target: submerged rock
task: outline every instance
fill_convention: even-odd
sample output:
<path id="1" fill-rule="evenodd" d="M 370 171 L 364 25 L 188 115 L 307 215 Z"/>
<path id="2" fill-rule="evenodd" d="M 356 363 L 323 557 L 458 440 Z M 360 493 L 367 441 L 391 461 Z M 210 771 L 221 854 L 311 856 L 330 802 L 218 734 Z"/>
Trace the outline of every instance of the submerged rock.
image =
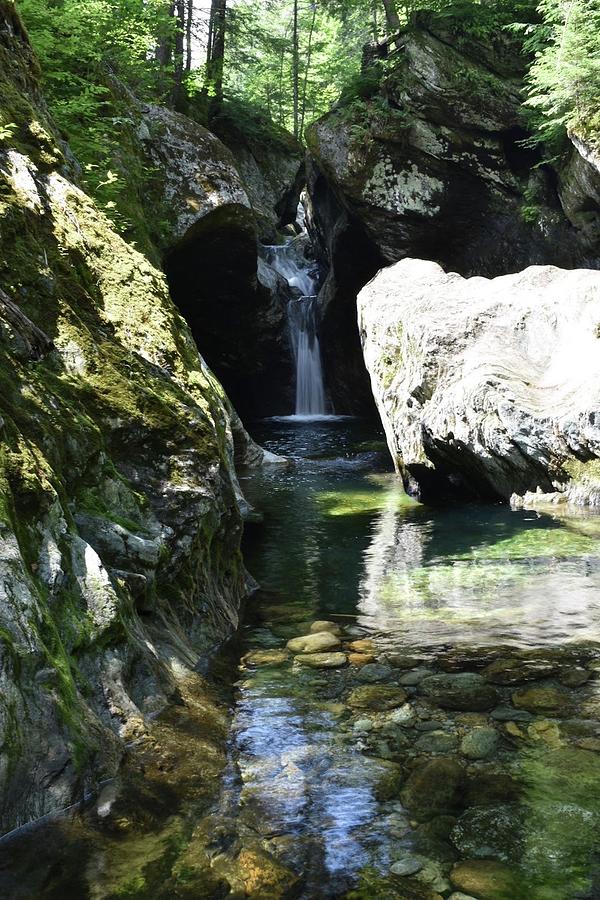
<path id="1" fill-rule="evenodd" d="M 535 268 L 491 280 L 447 274 L 435 263 L 406 259 L 383 271 L 361 293 L 358 300 L 360 327 L 365 357 L 392 456 L 398 469 L 408 471 L 425 485 L 435 470 L 440 476 L 462 477 L 465 489 L 503 498 L 542 486 L 545 491 L 568 480 L 569 460 L 600 455 L 600 355 L 598 351 L 598 322 L 600 318 L 600 273 L 589 270 L 564 271 L 553 267 Z"/>
<path id="2" fill-rule="evenodd" d="M 326 620 L 319 620 L 312 623 L 310 627 L 310 634 L 325 632 L 335 635 L 337 637 L 341 637 L 341 628 L 337 623 Z"/>
<path id="3" fill-rule="evenodd" d="M 330 650 L 334 650 L 340 647 L 340 639 L 329 631 L 321 631 L 323 632 L 314 633 L 291 639 L 287 642 L 287 648 L 294 653 L 311 653 Z"/>
<path id="4" fill-rule="evenodd" d="M 466 734 L 461 741 L 460 748 L 462 754 L 470 759 L 484 759 L 493 755 L 497 747 L 499 740 L 499 734 L 494 728 L 484 727 L 480 727 L 474 729 Z"/>
<path id="5" fill-rule="evenodd" d="M 390 667 L 382 664 L 373 662 L 363 666 L 357 676 L 359 681 L 369 683 L 385 682 L 389 680 L 392 671 Z"/>
<path id="6" fill-rule="evenodd" d="M 415 874 L 423 869 L 424 861 L 419 857 L 412 855 L 408 855 L 392 864 L 390 868 L 390 872 L 395 875 L 402 876 L 409 876 Z"/>
<path id="7" fill-rule="evenodd" d="M 465 769 L 455 760 L 450 758 L 440 758 L 432 760 L 419 768 L 411 774 L 401 794 L 402 802 L 416 818 L 421 820 L 455 812 L 461 809 L 464 804 Z"/>
<path id="8" fill-rule="evenodd" d="M 517 894 L 518 880 L 514 871 L 508 866 L 499 861 L 493 860 L 474 859 L 457 863 L 450 873 L 450 879 L 454 887 L 468 894 L 472 894 L 481 900 L 507 900 Z"/>
<path id="9" fill-rule="evenodd" d="M 443 708 L 473 711 L 485 710 L 494 706 L 498 698 L 497 691 L 483 679 L 481 675 L 465 672 L 465 673 L 437 675 L 429 676 L 422 680 L 418 688 L 435 703 Z"/>
<path id="10" fill-rule="evenodd" d="M 521 797 L 523 790 L 522 786 L 507 773 L 482 772 L 469 778 L 466 789 L 465 798 L 466 807 L 475 806 L 492 806 L 504 803 L 514 803 Z"/>
<path id="11" fill-rule="evenodd" d="M 402 706 L 406 699 L 406 693 L 402 688 L 386 685 L 363 685 L 354 689 L 350 694 L 347 700 L 348 706 L 359 709 L 371 709 L 377 711 L 384 711 L 393 709 Z"/>
<path id="12" fill-rule="evenodd" d="M 516 707 L 533 713 L 551 715 L 567 714 L 572 706 L 572 697 L 566 690 L 551 686 L 535 686 L 519 689 L 512 694 L 512 702 Z"/>
<path id="13" fill-rule="evenodd" d="M 364 653 L 368 654 L 373 653 L 377 650 L 374 643 L 371 639 L 365 638 L 367 639 L 358 639 L 351 642 L 348 644 L 350 650 L 356 653 Z"/>
<path id="14" fill-rule="evenodd" d="M 434 730 L 424 734 L 415 742 L 415 748 L 421 752 L 434 753 L 447 753 L 457 748 L 458 744 L 458 738 L 456 734 L 443 731 Z"/>
<path id="15" fill-rule="evenodd" d="M 376 656 L 363 653 L 359 653 L 351 652 L 348 656 L 348 660 L 350 664 L 359 668 L 363 667 L 372 663 L 376 661 Z"/>
<path id="16" fill-rule="evenodd" d="M 242 661 L 246 666 L 253 667 L 271 666 L 276 667 L 283 665 L 290 660 L 290 655 L 287 650 L 273 649 L 266 649 L 262 650 L 255 650 L 248 653 L 244 656 Z"/>
<path id="17" fill-rule="evenodd" d="M 298 655 L 294 657 L 295 662 L 311 668 L 339 668 L 347 665 L 347 658 L 345 654 L 340 652 L 309 652 L 309 653 Z"/>
<path id="18" fill-rule="evenodd" d="M 297 895 L 301 887 L 301 879 L 293 871 L 282 865 L 271 855 L 260 849 L 249 849 L 243 848 L 239 854 L 236 860 L 246 893 L 248 896 L 262 897 L 269 900 L 283 900 Z"/>

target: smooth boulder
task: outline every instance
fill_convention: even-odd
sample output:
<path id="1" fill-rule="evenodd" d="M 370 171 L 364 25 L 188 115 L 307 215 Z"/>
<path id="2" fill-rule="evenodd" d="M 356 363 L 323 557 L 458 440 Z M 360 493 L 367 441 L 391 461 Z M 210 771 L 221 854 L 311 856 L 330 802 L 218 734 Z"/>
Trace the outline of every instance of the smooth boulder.
<path id="1" fill-rule="evenodd" d="M 287 643 L 287 648 L 294 653 L 308 653 L 323 652 L 331 650 L 337 650 L 340 646 L 340 641 L 336 636 L 327 631 L 323 631 L 291 639 Z"/>
<path id="2" fill-rule="evenodd" d="M 581 463 L 578 459 L 600 456 L 600 272 L 583 269 L 568 271 L 551 266 L 531 267 L 518 273 L 490 279 L 478 277 L 466 279 L 430 261 L 407 258 L 382 271 L 363 289 L 358 298 L 359 323 L 364 356 L 395 468 L 425 484 L 433 474 L 462 479 L 462 488 L 483 496 L 506 498 L 539 488 L 546 491 L 567 487 L 575 500 L 577 481 L 589 476 L 595 462 Z"/>

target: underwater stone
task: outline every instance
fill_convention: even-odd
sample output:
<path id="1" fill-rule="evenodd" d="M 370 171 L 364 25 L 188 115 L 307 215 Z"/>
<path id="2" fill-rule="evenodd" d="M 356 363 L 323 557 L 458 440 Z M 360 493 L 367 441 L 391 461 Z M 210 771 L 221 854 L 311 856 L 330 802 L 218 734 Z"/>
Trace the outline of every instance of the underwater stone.
<path id="1" fill-rule="evenodd" d="M 515 707 L 534 713 L 542 713 L 546 715 L 557 715 L 571 707 L 571 695 L 563 689 L 550 686 L 540 686 L 520 689 L 514 692 L 511 699 Z"/>
<path id="2" fill-rule="evenodd" d="M 312 652 L 295 656 L 293 660 L 301 665 L 313 668 L 339 668 L 347 665 L 347 658 L 345 654 L 341 652 L 323 652 L 321 653 Z"/>
<path id="3" fill-rule="evenodd" d="M 390 872 L 399 876 L 406 876 L 414 874 L 423 868 L 424 862 L 421 858 L 411 855 L 403 858 L 395 862 L 390 868 Z"/>
<path id="4" fill-rule="evenodd" d="M 471 759 L 485 759 L 492 755 L 496 749 L 499 741 L 499 737 L 498 733 L 495 729 L 487 727 L 482 727 L 474 729 L 463 737 L 461 742 L 460 749 L 463 755 Z"/>
<path id="5" fill-rule="evenodd" d="M 287 648 L 293 653 L 311 653 L 331 650 L 335 650 L 341 646 L 340 641 L 337 637 L 329 632 L 324 631 L 318 633 L 310 634 L 291 639 L 287 643 Z"/>
<path id="6" fill-rule="evenodd" d="M 370 709 L 378 711 L 385 711 L 401 706 L 406 700 L 406 693 L 402 688 L 384 685 L 363 685 L 354 689 L 350 694 L 347 701 L 348 705 L 353 708 L 366 709 Z"/>
<path id="7" fill-rule="evenodd" d="M 351 665 L 358 667 L 363 667 L 375 661 L 376 657 L 374 655 L 363 653 L 349 653 L 348 660 Z"/>
<path id="8" fill-rule="evenodd" d="M 455 749 L 458 745 L 458 735 L 443 731 L 431 731 L 422 735 L 415 743 L 415 748 L 420 751 L 431 753 L 446 753 Z"/>
<path id="9" fill-rule="evenodd" d="M 437 675 L 425 678 L 420 685 L 420 690 L 434 702 L 444 708 L 459 710 L 476 711 L 485 710 L 495 705 L 498 698 L 496 690 L 483 679 L 481 675 L 470 673 L 458 673 L 460 674 Z"/>
<path id="10" fill-rule="evenodd" d="M 416 686 L 425 678 L 434 674 L 433 670 L 425 668 L 417 668 L 408 672 L 399 678 L 399 683 L 404 686 Z"/>
<path id="11" fill-rule="evenodd" d="M 358 653 L 365 653 L 369 654 L 374 652 L 376 650 L 374 642 L 370 639 L 360 639 L 352 641 L 348 646 L 351 651 Z"/>
<path id="12" fill-rule="evenodd" d="M 242 662 L 247 666 L 257 667 L 266 666 L 279 666 L 289 661 L 290 655 L 288 651 L 284 649 L 267 649 L 252 651 L 246 654 L 243 658 Z"/>
<path id="13" fill-rule="evenodd" d="M 426 763 L 411 774 L 401 795 L 402 802 L 419 820 L 426 820 L 442 814 L 452 813 L 462 808 L 465 779 L 465 771 L 463 766 L 452 758 L 437 758 Z"/>
<path id="14" fill-rule="evenodd" d="M 412 727 L 415 722 L 416 715 L 412 707 L 407 703 L 392 711 L 386 718 L 386 726 L 391 725 L 397 725 L 403 727 Z"/>
<path id="15" fill-rule="evenodd" d="M 326 620 L 319 620 L 312 623 L 310 627 L 310 634 L 326 632 L 330 633 L 338 637 L 341 635 L 341 628 L 337 623 Z"/>
<path id="16" fill-rule="evenodd" d="M 483 772 L 469 778 L 466 788 L 465 797 L 465 803 L 466 807 L 477 806 L 493 806 L 499 804 L 516 802 L 522 794 L 522 789 L 518 782 L 508 774 L 500 772 L 496 773 Z"/>
<path id="17" fill-rule="evenodd" d="M 392 672 L 390 667 L 377 663 L 370 663 L 363 666 L 357 677 L 361 682 L 374 683 L 388 680 Z"/>
<path id="18" fill-rule="evenodd" d="M 476 859 L 459 862 L 455 865 L 450 874 L 452 885 L 460 890 L 474 895 L 481 900 L 504 900 L 515 895 L 517 884 L 516 876 L 512 869 L 503 863 L 493 860 Z"/>
<path id="19" fill-rule="evenodd" d="M 533 715 L 526 710 L 518 710 L 511 707 L 497 707 L 490 712 L 490 717 L 497 721 L 504 722 L 514 721 L 525 722 L 531 721 Z"/>

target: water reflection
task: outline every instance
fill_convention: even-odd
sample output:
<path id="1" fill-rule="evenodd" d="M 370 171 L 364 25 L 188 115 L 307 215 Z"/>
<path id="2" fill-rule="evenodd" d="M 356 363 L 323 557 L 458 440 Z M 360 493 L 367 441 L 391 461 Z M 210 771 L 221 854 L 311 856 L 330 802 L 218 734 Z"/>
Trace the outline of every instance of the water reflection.
<path id="1" fill-rule="evenodd" d="M 510 886 L 493 893 L 463 888 L 463 894 L 509 900 L 573 900 L 600 896 L 598 872 L 600 817 L 600 698 L 595 677 L 600 664 L 586 638 L 597 640 L 600 611 L 599 516 L 554 516 L 496 507 L 462 506 L 433 510 L 408 501 L 368 426 L 349 420 L 302 424 L 287 421 L 263 424 L 256 435 L 269 448 L 293 457 L 291 469 L 255 473 L 243 482 L 250 501 L 265 513 L 264 522 L 248 525 L 244 558 L 262 587 L 249 604 L 239 653 L 221 660 L 224 681 L 236 692 L 228 764 L 220 805 L 205 816 L 203 778 L 218 779 L 224 722 L 208 720 L 202 697 L 174 707 L 156 723 L 159 753 L 149 746 L 115 793 L 102 797 L 84 820 L 63 820 L 10 845 L 0 855 L 0 892 L 10 897 L 155 898 L 206 896 L 295 896 L 297 876 L 303 877 L 302 898 L 341 898 L 360 881 L 366 889 L 350 896 L 401 900 L 407 896 L 450 895 L 458 886 L 450 880 L 456 860 L 482 863 Z M 372 636 L 384 673 L 371 684 L 357 666 L 319 672 L 295 665 L 280 647 L 321 617 L 343 622 L 350 637 Z M 449 708 L 425 688 L 421 679 L 442 679 L 455 672 L 492 696 L 492 701 Z M 390 710 L 352 704 L 350 697 L 358 685 L 400 691 L 399 705 Z M 431 809 L 451 778 L 460 785 L 450 809 L 432 819 Z M 480 733 L 492 737 L 493 754 L 468 755 L 462 743 Z M 421 783 L 421 798 L 409 779 L 437 760 L 450 766 Z M 278 893 L 258 881 L 266 854 L 266 877 L 292 874 Z M 394 868 L 415 873 L 420 882 L 393 881 Z M 515 701 L 515 688 L 534 693 L 525 703 Z M 254 861 L 244 881 L 243 857 Z"/>
<path id="2" fill-rule="evenodd" d="M 404 495 L 384 453 L 377 452 L 360 433 L 360 423 L 314 423 L 295 430 L 292 422 L 265 424 L 260 440 L 296 460 L 290 472 L 256 475 L 245 485 L 252 501 L 265 510 L 265 524 L 248 537 L 247 564 L 276 601 L 257 603 L 259 623 L 281 639 L 300 633 L 312 618 L 334 618 L 374 637 L 379 649 L 434 654 L 457 648 L 485 653 L 500 646 L 549 649 L 597 640 L 600 621 L 600 517 L 581 515 L 560 518 L 498 506 L 461 506 L 433 510 L 413 503 Z M 299 676 L 285 668 L 240 680 L 237 747 L 246 811 L 253 805 L 268 833 L 293 834 L 295 847 L 304 847 L 298 867 L 308 875 L 306 896 L 338 896 L 359 872 L 385 873 L 368 896 L 399 896 L 385 879 L 391 863 L 418 848 L 419 832 L 412 830 L 402 804 L 378 796 L 380 756 L 390 752 L 384 740 L 346 731 L 334 714 L 323 708 L 322 690 L 334 698 L 344 694 L 343 676 Z M 535 716 L 506 730 L 495 719 L 440 716 L 431 726 L 459 736 L 474 724 L 498 727 L 505 745 L 496 763 L 475 763 L 475 776 L 515 779 L 519 796 L 477 797 L 455 820 L 437 890 L 448 892 L 452 854 L 505 866 L 511 887 L 494 895 L 509 900 L 564 900 L 592 896 L 600 819 L 599 721 L 590 686 L 587 710 L 564 710 L 558 720 Z M 414 750 L 406 750 L 396 732 L 395 760 L 405 751 L 414 762 Z M 260 645 L 258 626 L 247 633 L 248 647 Z M 509 687 L 498 702 L 511 704 Z M 597 741 L 593 751 L 585 749 L 585 740 Z"/>
<path id="3" fill-rule="evenodd" d="M 415 645 L 431 646 L 442 643 L 481 645 L 499 641 L 523 646 L 551 644 L 597 637 L 600 620 L 600 573 L 599 542 L 594 534 L 581 533 L 546 516 L 529 515 L 504 509 L 490 508 L 484 511 L 464 510 L 424 511 L 407 519 L 407 510 L 387 509 L 381 512 L 374 524 L 371 542 L 364 555 L 364 573 L 359 584 L 359 625 L 384 635 L 395 645 L 400 641 Z"/>
<path id="4" fill-rule="evenodd" d="M 265 423 L 259 436 L 267 445 L 296 459 L 295 468 L 283 476 L 267 473 L 253 478 L 246 486 L 251 499 L 265 510 L 267 524 L 248 545 L 248 565 L 261 583 L 305 604 L 314 614 L 357 616 L 357 624 L 393 644 L 401 643 L 428 646 L 446 643 L 488 645 L 499 641 L 517 645 L 545 645 L 597 637 L 600 621 L 600 517 L 594 515 L 560 518 L 499 506 L 459 506 L 433 510 L 414 504 L 403 492 L 384 453 L 355 450 L 366 444 L 359 422 L 337 421 L 301 426 L 288 423 Z"/>

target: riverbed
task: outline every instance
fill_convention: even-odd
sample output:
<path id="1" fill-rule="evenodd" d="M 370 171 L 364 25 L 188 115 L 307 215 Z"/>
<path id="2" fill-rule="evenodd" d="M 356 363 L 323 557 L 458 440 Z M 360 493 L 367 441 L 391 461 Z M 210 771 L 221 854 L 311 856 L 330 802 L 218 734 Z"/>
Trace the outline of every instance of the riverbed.
<path id="1" fill-rule="evenodd" d="M 352 418 L 290 418 L 257 422 L 253 434 L 266 448 L 289 457 L 289 467 L 273 466 L 242 477 L 242 488 L 256 512 L 245 534 L 245 564 L 259 586 L 249 599 L 240 633 L 215 660 L 208 678 L 223 714 L 208 720 L 206 706 L 189 695 L 156 723 L 169 749 L 157 762 L 139 763 L 72 816 L 33 830 L 5 846 L 0 865 L 4 897 L 202 897 L 403 898 L 430 900 L 455 894 L 487 900 L 567 900 L 598 897 L 600 802 L 600 710 L 597 674 L 600 669 L 600 517 L 589 513 L 514 511 L 504 505 L 455 504 L 432 508 L 406 496 L 374 424 Z M 313 667 L 306 654 L 288 651 L 286 642 L 307 633 L 322 619 L 336 664 Z M 214 781 L 211 795 L 198 789 L 198 773 Z"/>

